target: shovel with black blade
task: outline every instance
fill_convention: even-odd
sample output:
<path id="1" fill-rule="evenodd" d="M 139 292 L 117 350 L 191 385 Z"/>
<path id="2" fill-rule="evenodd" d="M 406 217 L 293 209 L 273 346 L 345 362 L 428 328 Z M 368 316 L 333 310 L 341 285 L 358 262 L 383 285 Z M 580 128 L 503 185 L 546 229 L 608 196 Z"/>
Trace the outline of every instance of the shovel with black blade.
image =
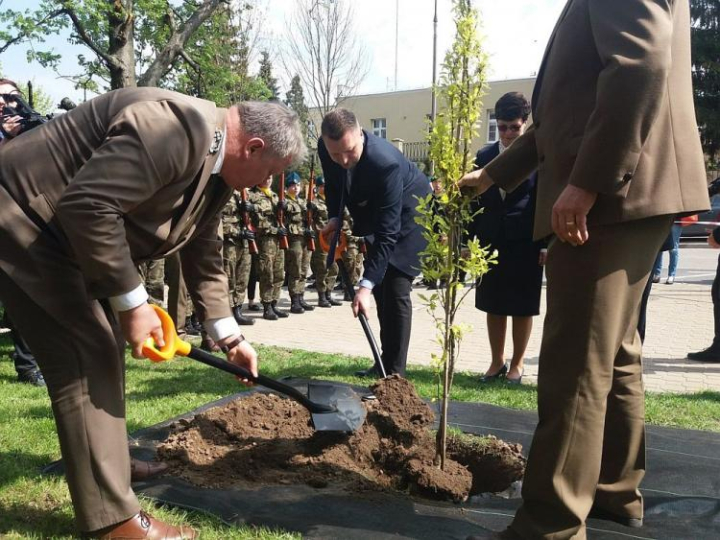
<path id="1" fill-rule="evenodd" d="M 319 431 L 331 431 L 354 432 L 365 422 L 366 411 L 359 398 L 349 387 L 335 385 L 331 383 L 308 383 L 308 397 L 293 387 L 263 375 L 254 376 L 249 370 L 204 351 L 179 338 L 172 320 L 168 313 L 158 306 L 153 305 L 161 321 L 165 345 L 158 349 L 153 339 L 149 338 L 143 346 L 143 354 L 154 363 L 171 360 L 176 356 L 188 357 L 283 394 L 298 402 L 310 412 L 314 428 Z"/>

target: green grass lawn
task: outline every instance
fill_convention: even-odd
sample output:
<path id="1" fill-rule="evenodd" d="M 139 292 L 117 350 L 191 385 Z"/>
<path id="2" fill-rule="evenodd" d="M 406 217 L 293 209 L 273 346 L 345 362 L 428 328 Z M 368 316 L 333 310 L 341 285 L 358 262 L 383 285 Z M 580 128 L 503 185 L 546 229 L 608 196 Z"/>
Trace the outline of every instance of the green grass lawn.
<path id="1" fill-rule="evenodd" d="M 39 468 L 59 458 L 59 448 L 46 390 L 16 383 L 13 365 L 5 355 L 9 349 L 8 336 L 0 336 L 0 479 L 0 538 L 73 538 L 74 527 L 70 500 L 64 479 L 40 476 Z M 233 377 L 188 359 L 180 359 L 164 364 L 153 364 L 145 360 L 134 360 L 128 356 L 127 375 L 127 419 L 130 432 L 165 420 L 242 389 Z M 260 349 L 263 373 L 273 377 L 286 375 L 332 379 L 362 384 L 352 373 L 369 365 L 370 360 L 266 347 Z M 691 395 L 647 394 L 647 419 L 651 424 L 720 431 L 720 392 L 705 392 Z M 528 385 L 513 387 L 502 384 L 478 385 L 475 374 L 456 374 L 453 396 L 456 400 L 488 403 L 519 409 L 534 410 L 536 401 L 535 387 Z M 146 510 L 161 518 L 174 523 L 190 522 L 202 531 L 202 539 L 281 539 L 300 538 L 298 534 L 247 527 L 242 528 L 228 527 L 215 518 L 201 514 L 154 507 L 151 500 L 142 502 Z M 435 397 L 437 389 L 433 372 L 426 368 L 411 368 L 407 374 L 423 397 Z"/>

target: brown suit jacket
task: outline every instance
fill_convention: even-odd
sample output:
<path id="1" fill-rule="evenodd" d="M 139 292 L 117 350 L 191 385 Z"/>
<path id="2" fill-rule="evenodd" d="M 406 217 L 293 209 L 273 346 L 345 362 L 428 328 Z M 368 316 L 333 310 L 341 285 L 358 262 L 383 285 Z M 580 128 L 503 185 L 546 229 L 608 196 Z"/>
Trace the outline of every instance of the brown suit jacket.
<path id="1" fill-rule="evenodd" d="M 201 319 L 230 316 L 218 229 L 221 209 L 232 193 L 229 187 L 211 172 L 217 159 L 215 134 L 223 131 L 226 110 L 216 108 L 214 103 L 155 88 L 129 88 L 103 94 L 56 119 L 21 136 L 0 148 L 0 189 L 5 189 L 5 210 L 0 215 L 0 248 L 7 256 L 1 258 L 0 267 L 28 292 L 39 283 L 38 265 L 47 267 L 64 257 L 80 268 L 90 298 L 104 298 L 128 292 L 141 284 L 136 268 L 137 262 L 163 257 L 182 247 L 183 273 Z M 43 305 L 53 302 L 48 298 L 34 298 Z M 21 252 L 24 248 L 32 259 Z"/>
<path id="2" fill-rule="evenodd" d="M 551 220 L 552 206 L 568 183 L 600 194 L 588 217 L 588 224 L 610 224 L 659 215 L 695 213 L 709 208 L 704 163 L 694 111 L 691 77 L 689 0 L 569 0 L 550 39 L 538 76 L 533 97 L 534 125 L 505 152 L 485 168 L 491 178 L 504 189 L 512 190 L 537 169 L 539 174 L 534 236 L 539 239 L 552 233 Z"/>

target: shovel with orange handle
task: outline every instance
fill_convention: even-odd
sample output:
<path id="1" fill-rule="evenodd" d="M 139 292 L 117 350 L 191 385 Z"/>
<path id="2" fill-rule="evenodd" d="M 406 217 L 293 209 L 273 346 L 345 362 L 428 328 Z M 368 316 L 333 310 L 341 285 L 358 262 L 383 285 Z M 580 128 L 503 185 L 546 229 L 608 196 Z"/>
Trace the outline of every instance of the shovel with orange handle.
<path id="1" fill-rule="evenodd" d="M 154 363 L 172 360 L 176 355 L 190 358 L 283 394 L 298 402 L 310 412 L 315 429 L 319 431 L 334 431 L 353 432 L 363 424 L 367 412 L 357 396 L 349 387 L 339 386 L 328 383 L 308 383 L 308 396 L 295 388 L 263 375 L 255 376 L 247 369 L 202 350 L 179 338 L 173 321 L 167 312 L 158 306 L 153 305 L 162 325 L 164 347 L 158 348 L 153 338 L 148 338 L 143 347 L 143 354 Z M 312 401 L 309 396 L 322 402 Z"/>

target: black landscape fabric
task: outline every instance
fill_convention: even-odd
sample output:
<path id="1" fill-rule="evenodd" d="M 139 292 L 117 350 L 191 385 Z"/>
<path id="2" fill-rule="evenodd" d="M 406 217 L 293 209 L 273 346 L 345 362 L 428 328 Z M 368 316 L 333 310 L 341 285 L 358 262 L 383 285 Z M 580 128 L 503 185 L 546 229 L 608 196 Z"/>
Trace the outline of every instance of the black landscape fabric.
<path id="1" fill-rule="evenodd" d="M 265 486 L 249 489 L 218 490 L 196 487 L 176 478 L 163 477 L 134 485 L 135 490 L 162 503 L 210 512 L 230 524 L 247 524 L 279 528 L 297 532 L 307 539 L 463 539 L 484 529 L 502 531 L 509 523 L 521 500 L 495 497 L 477 498 L 463 504 L 438 503 L 393 493 L 347 493 L 330 487 L 318 489 L 303 485 Z M 588 539 L 650 539 L 715 540 L 720 537 L 720 434 L 649 426 L 647 442 L 648 471 L 642 486 L 645 502 L 645 526 L 640 529 L 630 529 L 610 522 L 595 520 L 588 520 Z M 526 455 L 538 417 L 534 413 L 475 403 L 453 403 L 450 409 L 450 422 L 466 432 L 481 435 L 492 434 L 510 443 L 520 442 Z M 165 440 L 175 419 L 134 433 L 133 456 L 152 460 L 158 444 Z M 211 403 L 181 417 L 190 418 L 200 412 L 250 394 L 246 392 Z M 307 380 L 286 379 L 288 383 L 307 390 Z M 57 472 L 62 469 L 57 464 L 48 468 L 48 472 Z"/>

